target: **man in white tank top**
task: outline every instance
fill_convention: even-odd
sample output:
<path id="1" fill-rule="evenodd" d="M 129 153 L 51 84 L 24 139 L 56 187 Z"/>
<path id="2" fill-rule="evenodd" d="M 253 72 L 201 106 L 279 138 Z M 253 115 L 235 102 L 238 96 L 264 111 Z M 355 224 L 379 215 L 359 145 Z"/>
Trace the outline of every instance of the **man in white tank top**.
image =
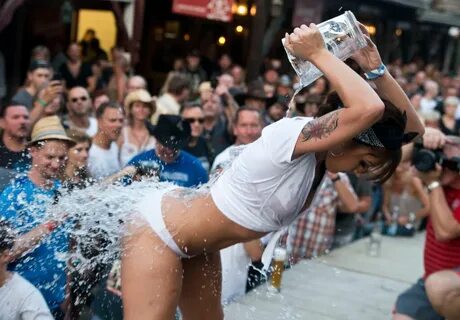
<path id="1" fill-rule="evenodd" d="M 263 251 L 261 241 L 257 239 L 246 243 L 240 243 L 221 250 L 222 278 L 222 302 L 226 303 L 237 297 L 245 294 L 249 266 L 254 262 L 260 261 Z M 244 148 L 244 145 L 254 142 L 260 137 L 262 129 L 262 120 L 259 111 L 255 109 L 243 107 L 237 110 L 233 123 L 233 132 L 236 138 L 235 144 L 227 148 L 217 156 L 213 164 L 211 175 L 217 175 L 229 166 L 239 147 Z"/>
<path id="2" fill-rule="evenodd" d="M 109 176 L 119 171 L 121 167 L 119 160 L 119 149 L 115 141 L 118 139 L 122 129 L 124 121 L 123 113 L 121 108 L 118 104 L 112 102 L 104 103 L 97 109 L 96 114 L 98 121 L 98 133 L 94 136 L 92 145 L 89 151 L 88 168 L 92 177 L 98 180 Z"/>

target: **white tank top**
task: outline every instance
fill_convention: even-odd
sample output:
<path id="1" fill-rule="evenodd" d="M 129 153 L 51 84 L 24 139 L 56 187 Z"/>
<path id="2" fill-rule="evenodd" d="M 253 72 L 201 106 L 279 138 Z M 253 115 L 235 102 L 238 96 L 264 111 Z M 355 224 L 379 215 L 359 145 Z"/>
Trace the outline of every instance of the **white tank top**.
<path id="1" fill-rule="evenodd" d="M 128 127 L 124 127 L 122 132 L 123 136 L 123 143 L 120 148 L 120 162 L 123 167 L 135 156 L 147 150 L 154 149 L 155 145 L 155 138 L 152 136 L 148 136 L 148 139 L 145 140 L 140 148 L 139 148 L 129 140 Z"/>
<path id="2" fill-rule="evenodd" d="M 298 118 L 286 118 L 268 126 L 264 129 L 260 138 L 245 148 L 232 164 L 211 187 L 211 195 L 216 205 L 223 214 L 231 220 L 248 229 L 260 232 L 271 232 L 289 224 L 297 217 L 305 203 L 313 182 L 315 174 L 316 160 L 314 154 L 306 154 L 296 159 L 291 160 L 296 143 L 303 127 L 314 118 L 296 117 Z"/>

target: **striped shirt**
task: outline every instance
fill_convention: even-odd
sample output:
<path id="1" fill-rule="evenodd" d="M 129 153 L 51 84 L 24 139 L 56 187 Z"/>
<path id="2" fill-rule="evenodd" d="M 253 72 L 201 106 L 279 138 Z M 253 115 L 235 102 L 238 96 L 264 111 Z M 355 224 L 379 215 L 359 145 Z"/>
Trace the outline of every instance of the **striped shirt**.
<path id="1" fill-rule="evenodd" d="M 458 268 L 460 265 L 460 237 L 449 241 L 438 241 L 436 239 L 432 223 L 430 218 L 428 218 L 425 247 L 424 252 L 424 263 L 425 273 L 424 278 L 435 272 L 442 270 Z M 460 224 L 460 190 L 444 187 L 444 193 L 448 204 L 452 211 L 454 217 Z"/>

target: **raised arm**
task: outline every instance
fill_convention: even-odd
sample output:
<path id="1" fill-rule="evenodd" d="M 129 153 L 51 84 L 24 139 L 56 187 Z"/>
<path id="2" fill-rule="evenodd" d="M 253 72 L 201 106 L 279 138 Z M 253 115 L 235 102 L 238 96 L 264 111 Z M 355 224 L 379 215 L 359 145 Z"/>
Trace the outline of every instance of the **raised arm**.
<path id="1" fill-rule="evenodd" d="M 350 140 L 379 120 L 384 110 L 384 104 L 374 90 L 356 73 L 344 63 L 328 51 L 324 46 L 323 39 L 315 25 L 311 23 L 310 27 L 303 25 L 299 28 L 295 28 L 293 33 L 285 36 L 285 46 L 297 57 L 310 61 L 323 72 L 344 103 L 344 108 L 327 114 L 308 123 L 302 131 L 294 151 L 294 158 L 306 153 L 327 151 L 333 147 Z"/>
<path id="2" fill-rule="evenodd" d="M 387 69 L 383 75 L 373 80 L 378 93 L 381 98 L 390 102 L 399 109 L 404 112 L 406 112 L 407 117 L 406 132 L 413 132 L 421 136 L 424 132 L 424 127 L 415 109 L 412 105 L 409 99 L 403 90 Z M 356 61 L 363 71 L 368 72 L 377 69 L 382 65 L 382 61 L 376 45 L 372 41 L 367 30 L 364 25 L 360 24 L 361 29 L 367 40 L 368 45 L 353 55 L 352 59 Z"/>

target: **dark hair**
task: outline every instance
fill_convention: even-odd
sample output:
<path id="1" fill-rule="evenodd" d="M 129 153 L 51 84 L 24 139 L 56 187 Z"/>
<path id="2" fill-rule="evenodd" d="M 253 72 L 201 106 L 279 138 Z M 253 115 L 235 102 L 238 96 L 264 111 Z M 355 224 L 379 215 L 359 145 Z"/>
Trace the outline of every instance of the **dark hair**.
<path id="1" fill-rule="evenodd" d="M 91 138 L 84 132 L 76 129 L 68 128 L 70 129 L 66 129 L 66 132 L 67 136 L 74 140 L 76 144 L 81 143 L 88 142 L 91 147 L 92 142 Z"/>
<path id="2" fill-rule="evenodd" d="M 23 104 L 13 100 L 8 103 L 4 105 L 0 108 L 0 118 L 4 118 L 6 114 L 7 109 L 11 107 L 16 107 L 20 106 L 25 108 L 27 107 Z"/>
<path id="3" fill-rule="evenodd" d="M 381 160 L 379 164 L 369 169 L 368 180 L 373 180 L 371 181 L 382 183 L 389 179 L 394 172 L 401 161 L 402 153 L 402 148 L 390 149 L 372 146 L 364 143 L 353 137 L 353 143 L 364 145 L 370 148 L 378 153 Z M 381 119 L 376 124 L 388 124 L 388 128 L 393 127 L 397 127 L 397 129 L 404 131 L 406 123 L 405 115 L 395 106 L 389 101 L 382 99 L 385 106 L 384 112 Z M 343 106 L 343 104 L 340 98 L 335 91 L 327 96 L 323 104 L 319 108 L 317 116 L 318 118 Z"/>
<path id="4" fill-rule="evenodd" d="M 189 101 L 185 102 L 181 107 L 180 112 L 181 115 L 185 110 L 196 108 L 200 108 L 202 111 L 203 109 L 200 101 L 196 100 L 192 101 Z"/>
<path id="5" fill-rule="evenodd" d="M 110 108 L 114 109 L 118 109 L 123 110 L 121 106 L 118 103 L 111 101 L 103 103 L 99 106 L 99 108 L 95 111 L 95 115 L 97 119 L 100 119 L 103 115 L 104 114 L 106 109 Z"/>
<path id="6" fill-rule="evenodd" d="M 183 76 L 179 75 L 174 75 L 170 80 L 168 87 L 168 92 L 174 95 L 180 95 L 186 89 L 190 89 L 190 83 L 188 79 Z"/>
<path id="7" fill-rule="evenodd" d="M 9 224 L 6 220 L 0 220 L 0 253 L 1 253 L 12 248 L 13 247 L 15 238 L 11 228 Z"/>
<path id="8" fill-rule="evenodd" d="M 240 116 L 241 113 L 245 111 L 254 112 L 256 112 L 259 116 L 259 120 L 262 121 L 261 117 L 260 112 L 259 110 L 252 107 L 243 106 L 236 110 L 236 112 L 233 119 L 233 124 L 237 124 L 239 120 Z"/>

